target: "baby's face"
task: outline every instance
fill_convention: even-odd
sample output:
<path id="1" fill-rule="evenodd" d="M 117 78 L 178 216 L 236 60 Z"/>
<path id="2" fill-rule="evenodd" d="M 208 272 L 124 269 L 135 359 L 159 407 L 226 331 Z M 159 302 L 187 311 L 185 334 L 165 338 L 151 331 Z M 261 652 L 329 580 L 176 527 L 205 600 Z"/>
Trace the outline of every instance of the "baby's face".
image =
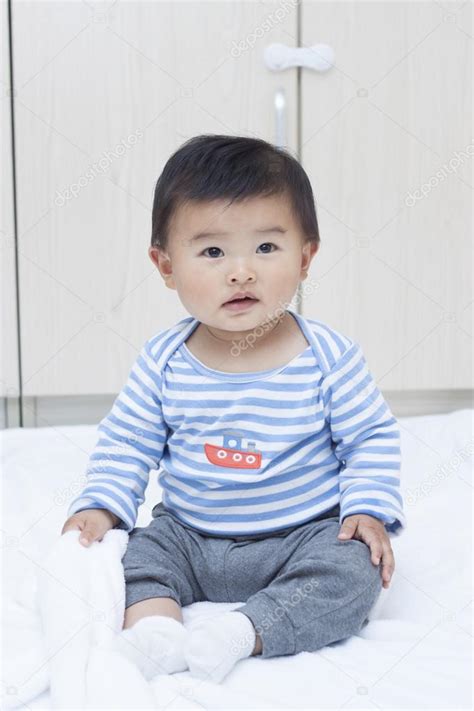
<path id="1" fill-rule="evenodd" d="M 180 299 L 187 311 L 201 322 L 216 329 L 239 333 L 248 331 L 280 315 L 293 298 L 300 281 L 304 279 L 312 258 L 317 251 L 318 245 L 305 241 L 298 223 L 292 213 L 289 201 L 283 196 L 253 198 L 228 206 L 228 200 L 205 202 L 190 202 L 180 207 L 173 216 L 170 226 L 167 252 L 150 247 L 149 254 L 169 287 L 177 290 Z M 257 298 L 238 310 L 223 305 L 238 292 L 250 292 Z"/>

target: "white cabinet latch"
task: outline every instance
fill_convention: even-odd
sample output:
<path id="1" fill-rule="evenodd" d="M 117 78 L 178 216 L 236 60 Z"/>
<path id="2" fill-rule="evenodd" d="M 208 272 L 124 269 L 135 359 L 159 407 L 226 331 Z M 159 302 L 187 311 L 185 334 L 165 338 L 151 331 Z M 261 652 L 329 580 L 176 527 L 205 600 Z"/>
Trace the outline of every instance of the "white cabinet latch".
<path id="1" fill-rule="evenodd" d="M 299 66 L 309 68 L 319 72 L 324 72 L 330 69 L 334 63 L 334 50 L 329 45 L 321 44 L 317 44 L 311 47 L 290 47 L 283 44 L 274 43 L 266 47 L 264 51 L 264 60 L 267 67 L 273 71 L 281 71 L 291 67 Z"/>

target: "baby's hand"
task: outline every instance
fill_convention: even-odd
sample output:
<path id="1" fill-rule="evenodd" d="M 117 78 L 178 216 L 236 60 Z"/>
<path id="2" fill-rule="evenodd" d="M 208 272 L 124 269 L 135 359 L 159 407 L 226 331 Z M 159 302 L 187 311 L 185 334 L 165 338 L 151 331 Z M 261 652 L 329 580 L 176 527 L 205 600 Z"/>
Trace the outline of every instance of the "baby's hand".
<path id="1" fill-rule="evenodd" d="M 346 540 L 353 538 L 363 541 L 370 547 L 373 563 L 378 565 L 381 557 L 383 562 L 382 573 L 383 587 L 388 589 L 391 577 L 395 568 L 395 561 L 392 548 L 383 522 L 379 518 L 364 514 L 354 514 L 346 517 L 341 526 L 338 536 L 339 539 Z"/>
<path id="2" fill-rule="evenodd" d="M 79 512 L 68 518 L 63 527 L 61 534 L 62 535 L 68 531 L 75 530 L 81 530 L 82 532 L 79 538 L 79 542 L 86 547 L 96 540 L 101 541 L 106 532 L 118 524 L 120 520 L 116 515 L 109 511 L 104 509 L 89 509 Z"/>

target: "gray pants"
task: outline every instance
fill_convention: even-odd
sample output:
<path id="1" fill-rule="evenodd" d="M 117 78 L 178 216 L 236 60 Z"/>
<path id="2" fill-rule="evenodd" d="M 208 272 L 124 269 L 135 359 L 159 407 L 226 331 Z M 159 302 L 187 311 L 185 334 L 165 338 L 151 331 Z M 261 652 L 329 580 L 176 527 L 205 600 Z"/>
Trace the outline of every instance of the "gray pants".
<path id="1" fill-rule="evenodd" d="M 263 658 L 313 651 L 356 634 L 368 620 L 368 615 L 382 589 L 381 564 L 373 564 L 368 544 L 354 539 L 341 541 L 336 538 L 339 532 L 339 505 L 307 523 L 280 531 L 252 536 L 220 537 L 201 533 L 181 522 L 164 508 L 161 502 L 153 508 L 151 524 L 131 530 L 123 562 L 126 585 L 125 608 L 142 600 L 157 597 L 172 597 L 181 607 L 200 601 L 225 602 L 246 602 L 238 610 L 249 617 L 261 638 Z"/>

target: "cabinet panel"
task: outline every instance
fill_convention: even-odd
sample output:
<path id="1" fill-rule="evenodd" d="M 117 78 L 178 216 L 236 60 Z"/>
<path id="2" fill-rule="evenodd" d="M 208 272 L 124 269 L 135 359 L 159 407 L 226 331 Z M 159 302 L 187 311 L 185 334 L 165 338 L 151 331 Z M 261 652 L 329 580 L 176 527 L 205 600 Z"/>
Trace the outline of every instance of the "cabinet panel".
<path id="1" fill-rule="evenodd" d="M 323 76 L 303 70 L 302 159 L 315 191 L 322 243 L 303 288 L 303 314 L 326 321 L 361 343 L 381 388 L 402 391 L 413 389 L 459 389 L 472 387 L 472 222 L 472 60 L 472 39 L 469 35 L 471 3 L 443 5 L 436 3 L 323 3 L 304 0 L 303 7 L 303 45 L 325 42 L 335 49 L 336 66 Z"/>
<path id="2" fill-rule="evenodd" d="M 2 340 L 0 358 L 0 397 L 8 399 L 8 408 L 6 401 L 4 412 L 0 418 L 3 425 L 9 424 L 17 426 L 17 422 L 7 422 L 9 413 L 16 412 L 16 408 L 10 405 L 16 405 L 19 394 L 19 371 L 16 294 L 14 222 L 12 164 L 11 126 L 10 66 L 9 61 L 8 18 L 8 3 L 2 3 L 0 11 L 2 48 L 1 56 L 2 98 L 0 118 L 1 152 L 0 259 L 1 281 L 1 325 Z"/>
<path id="3" fill-rule="evenodd" d="M 261 52 L 270 41 L 296 44 L 296 10 L 291 5 L 281 12 L 281 3 L 201 2 L 113 3 L 109 11 L 81 2 L 59 3 L 15 2 L 14 7 L 15 60 L 17 76 L 16 119 L 18 135 L 18 172 L 20 267 L 24 384 L 25 395 L 73 395 L 117 392 L 139 348 L 148 337 L 187 315 L 175 292 L 168 290 L 147 255 L 151 229 L 151 209 L 155 182 L 169 155 L 191 136 L 201 133 L 248 134 L 274 140 L 273 96 L 277 86 L 285 90 L 288 103 L 288 145 L 296 146 L 296 71 L 273 75 L 264 65 Z"/>

